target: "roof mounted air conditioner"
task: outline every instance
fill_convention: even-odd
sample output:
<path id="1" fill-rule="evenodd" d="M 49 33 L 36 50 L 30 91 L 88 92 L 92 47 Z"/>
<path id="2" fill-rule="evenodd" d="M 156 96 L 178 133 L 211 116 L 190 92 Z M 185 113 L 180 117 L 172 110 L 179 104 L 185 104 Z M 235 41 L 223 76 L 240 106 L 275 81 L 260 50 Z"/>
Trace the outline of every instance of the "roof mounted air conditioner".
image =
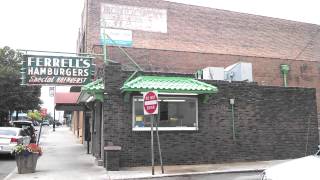
<path id="1" fill-rule="evenodd" d="M 246 81 L 251 82 L 253 81 L 252 70 L 252 65 L 253 64 L 244 62 L 240 62 L 229 66 L 225 68 L 225 80 L 232 81 Z"/>
<path id="2" fill-rule="evenodd" d="M 203 79 L 208 80 L 224 80 L 224 68 L 222 67 L 207 67 L 202 70 Z"/>

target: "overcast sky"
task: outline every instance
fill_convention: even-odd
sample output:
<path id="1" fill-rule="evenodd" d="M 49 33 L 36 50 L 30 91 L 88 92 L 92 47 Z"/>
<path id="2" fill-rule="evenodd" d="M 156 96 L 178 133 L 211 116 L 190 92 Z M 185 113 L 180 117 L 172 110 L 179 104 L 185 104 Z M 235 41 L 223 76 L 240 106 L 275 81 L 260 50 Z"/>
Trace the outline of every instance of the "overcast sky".
<path id="1" fill-rule="evenodd" d="M 20 49 L 43 50 L 51 51 L 76 52 L 76 42 L 81 20 L 81 13 L 84 5 L 83 0 L 0 0 L 0 47 L 8 46 L 14 49 Z M 311 23 L 320 25 L 320 0 L 169 0 L 171 1 L 180 2 L 234 11 L 285 19 Z M 42 94 L 42 98 L 45 102 L 44 107 L 47 107 L 50 112 L 53 109 L 52 98 L 48 98 L 48 89 L 43 89 Z M 62 91 L 61 88 L 56 91 Z"/>
<path id="2" fill-rule="evenodd" d="M 16 49 L 33 49 L 38 50 L 61 51 L 75 52 L 76 46 L 77 35 L 80 24 L 82 8 L 83 8 L 83 0 L 0 0 L 0 48 L 6 45 Z M 319 10 L 320 0 L 171 0 L 169 1 L 181 2 L 210 7 L 266 16 L 311 23 L 320 25 L 320 14 Z"/>

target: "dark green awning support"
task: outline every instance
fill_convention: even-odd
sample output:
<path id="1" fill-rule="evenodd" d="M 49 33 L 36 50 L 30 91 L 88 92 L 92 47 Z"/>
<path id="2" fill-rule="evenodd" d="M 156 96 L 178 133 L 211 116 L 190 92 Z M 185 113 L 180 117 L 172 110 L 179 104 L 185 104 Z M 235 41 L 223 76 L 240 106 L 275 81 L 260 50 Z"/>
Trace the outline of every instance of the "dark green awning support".
<path id="1" fill-rule="evenodd" d="M 105 101 L 104 100 L 103 93 L 98 93 L 94 94 L 96 100 L 100 101 L 101 102 Z"/>
<path id="2" fill-rule="evenodd" d="M 81 91 L 90 95 L 90 96 L 94 96 L 95 100 L 97 100 L 103 102 L 104 98 L 103 96 L 104 94 L 104 83 L 102 79 L 98 79 L 98 80 L 92 82 L 82 87 Z"/>
<path id="3" fill-rule="evenodd" d="M 130 101 L 130 94 L 132 93 L 126 92 L 124 94 L 124 102 L 127 103 Z"/>
<path id="4" fill-rule="evenodd" d="M 209 94 L 205 94 L 202 99 L 203 104 L 204 103 L 208 103 L 209 100 L 211 95 Z"/>
<path id="5" fill-rule="evenodd" d="M 214 86 L 197 80 L 190 77 L 177 77 L 157 76 L 139 76 L 139 77 L 124 83 L 124 84 L 121 88 L 121 93 L 128 92 L 145 92 L 154 90 L 160 93 L 182 93 L 203 94 L 211 94 L 216 93 L 218 92 L 218 88 Z"/>
<path id="6" fill-rule="evenodd" d="M 140 73 L 139 72 L 141 71 L 136 71 L 123 83 L 126 83 L 132 80 L 132 78 L 136 77 L 135 76 L 135 75 L 139 75 Z"/>

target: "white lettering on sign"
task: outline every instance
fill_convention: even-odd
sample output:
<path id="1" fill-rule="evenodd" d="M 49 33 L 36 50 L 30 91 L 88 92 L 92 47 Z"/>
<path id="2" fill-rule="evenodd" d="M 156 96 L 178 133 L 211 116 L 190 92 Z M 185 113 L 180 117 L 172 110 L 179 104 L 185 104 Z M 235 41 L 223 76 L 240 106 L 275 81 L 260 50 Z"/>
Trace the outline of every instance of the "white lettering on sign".
<path id="1" fill-rule="evenodd" d="M 59 77 L 53 77 L 47 76 L 43 77 L 31 76 L 28 82 L 28 83 L 33 84 L 43 83 L 46 84 L 54 83 L 65 84 L 79 84 L 84 83 L 87 79 L 88 78 L 71 77 L 63 77 L 57 76 Z"/>
<path id="2" fill-rule="evenodd" d="M 153 105 L 157 103 L 157 100 L 154 100 L 150 101 L 145 101 L 145 103 L 143 104 L 148 105 Z M 146 100 L 147 100 L 147 99 L 146 98 Z"/>
<path id="3" fill-rule="evenodd" d="M 27 59 L 27 66 L 32 67 L 60 67 L 79 68 L 89 68 L 91 65 L 91 59 L 76 58 L 74 59 L 57 58 L 41 57 L 29 56 Z"/>
<path id="4" fill-rule="evenodd" d="M 42 75 L 48 75 L 53 76 L 51 75 L 58 76 L 58 75 L 65 76 L 88 76 L 89 74 L 89 70 L 87 69 L 81 69 L 61 68 L 55 68 L 37 67 L 28 67 L 27 71 L 29 76 L 37 75 L 41 76 Z"/>
<path id="5" fill-rule="evenodd" d="M 167 33 L 167 10 L 163 9 L 147 8 L 145 7 L 129 6 L 113 4 L 101 4 L 101 22 L 104 22 L 100 25 L 103 27 L 108 27 L 121 29 L 140 30 L 146 31 L 155 32 Z"/>
<path id="6" fill-rule="evenodd" d="M 90 77 L 94 72 L 92 65 L 93 57 L 77 56 L 72 56 L 68 57 L 64 56 L 55 56 L 33 55 L 24 55 L 24 59 L 23 66 L 26 70 L 24 79 L 25 79 L 27 83 L 32 84 L 63 84 L 82 85 L 90 82 Z"/>

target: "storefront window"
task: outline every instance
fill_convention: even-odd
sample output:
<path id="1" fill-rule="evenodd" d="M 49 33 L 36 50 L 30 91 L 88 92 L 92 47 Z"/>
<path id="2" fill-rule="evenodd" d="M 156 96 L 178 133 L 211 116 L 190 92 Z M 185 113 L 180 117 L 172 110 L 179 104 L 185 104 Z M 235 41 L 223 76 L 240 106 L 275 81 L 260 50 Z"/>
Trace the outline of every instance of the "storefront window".
<path id="1" fill-rule="evenodd" d="M 158 120 L 159 124 L 158 123 L 159 130 L 198 130 L 198 104 L 197 97 L 161 97 L 160 95 L 158 104 L 159 106 L 159 114 L 155 116 Z M 143 108 L 143 101 L 142 96 L 133 96 L 133 131 L 149 131 L 151 126 L 150 121 L 151 123 L 151 115 L 144 115 Z"/>

